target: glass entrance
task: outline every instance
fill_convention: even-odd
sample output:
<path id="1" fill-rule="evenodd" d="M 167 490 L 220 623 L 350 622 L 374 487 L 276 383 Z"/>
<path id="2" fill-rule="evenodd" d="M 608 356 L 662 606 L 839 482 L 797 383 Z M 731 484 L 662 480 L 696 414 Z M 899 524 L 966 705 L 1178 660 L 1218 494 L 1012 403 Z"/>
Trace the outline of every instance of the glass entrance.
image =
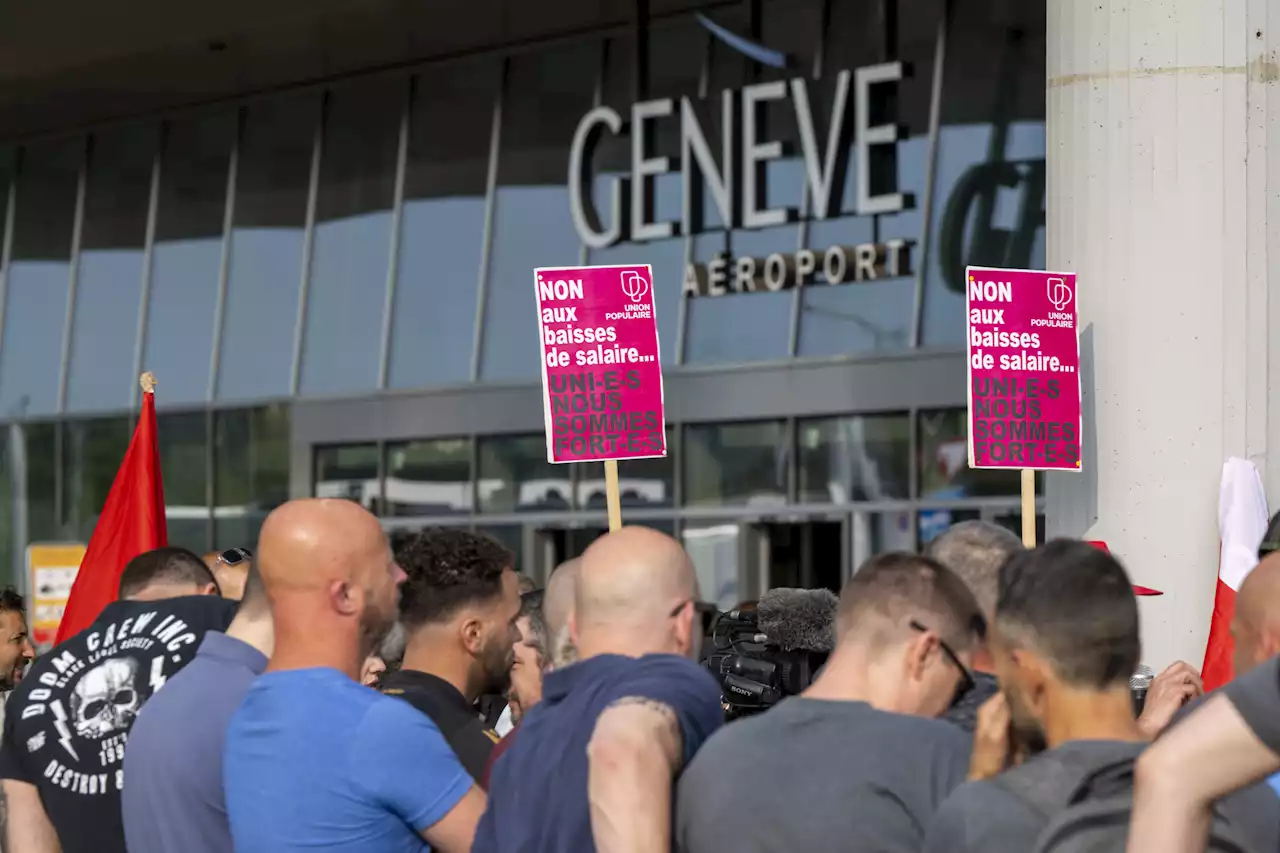
<path id="1" fill-rule="evenodd" d="M 568 560 L 580 556 L 593 541 L 608 531 L 603 527 L 540 527 L 531 529 L 532 551 L 526 555 L 524 572 L 533 578 L 540 587 L 544 586 L 555 567 Z"/>
<path id="2" fill-rule="evenodd" d="M 783 587 L 806 588 L 826 588 L 838 593 L 843 584 L 847 554 L 844 544 L 847 540 L 845 520 L 813 520 L 800 522 L 763 522 L 752 525 L 751 536 L 755 541 L 747 556 L 746 565 L 748 585 L 760 594 L 769 589 Z"/>
<path id="3" fill-rule="evenodd" d="M 780 587 L 808 588 L 812 589 L 825 588 L 838 593 L 843 584 L 845 553 L 843 546 L 845 525 L 843 521 L 824 521 L 796 523 L 765 523 L 758 526 L 762 541 L 757 553 L 761 557 L 768 556 L 767 572 L 761 572 L 761 590 Z"/>

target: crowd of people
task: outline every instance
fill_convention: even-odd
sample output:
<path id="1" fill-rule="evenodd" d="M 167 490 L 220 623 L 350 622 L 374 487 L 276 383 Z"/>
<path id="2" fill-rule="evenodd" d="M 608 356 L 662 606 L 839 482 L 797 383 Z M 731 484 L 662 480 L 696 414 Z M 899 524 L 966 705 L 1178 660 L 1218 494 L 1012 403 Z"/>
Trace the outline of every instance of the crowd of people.
<path id="1" fill-rule="evenodd" d="M 268 516 L 256 545 L 199 557 L 180 548 L 157 549 L 132 559 L 120 577 L 119 596 L 90 626 L 34 661 L 20 595 L 0 593 L 0 689 L 9 690 L 0 749 L 8 853 L 282 853 L 308 851 L 543 853 L 657 851 L 775 853 L 816 850 L 952 853 L 1268 851 L 1280 850 L 1280 797 L 1270 781 L 1280 766 L 1280 552 L 1264 558 L 1239 591 L 1234 622 L 1237 680 L 1206 697 L 1194 667 L 1178 662 L 1156 677 L 1140 710 L 1128 686 L 1140 660 L 1138 609 L 1129 579 L 1117 559 L 1085 542 L 1060 540 L 1029 550 L 1004 529 L 976 521 L 955 525 L 921 553 L 880 554 L 861 566 L 840 594 L 832 651 L 810 685 L 769 710 L 726 724 L 720 685 L 698 661 L 715 609 L 701 601 L 694 566 L 678 541 L 651 529 L 630 526 L 603 536 L 534 590 L 505 546 L 481 533 L 433 528 L 391 543 L 375 518 L 353 502 L 316 499 L 288 502 Z"/>

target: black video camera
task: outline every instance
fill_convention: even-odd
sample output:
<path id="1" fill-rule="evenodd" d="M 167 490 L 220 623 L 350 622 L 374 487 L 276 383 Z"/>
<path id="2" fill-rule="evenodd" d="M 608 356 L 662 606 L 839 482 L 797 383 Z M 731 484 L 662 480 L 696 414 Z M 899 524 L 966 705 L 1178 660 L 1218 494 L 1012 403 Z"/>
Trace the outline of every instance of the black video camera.
<path id="1" fill-rule="evenodd" d="M 827 658 L 833 644 L 833 623 L 837 599 L 829 590 L 778 589 L 769 591 L 761 598 L 756 610 L 734 610 L 718 614 L 712 625 L 705 664 L 721 687 L 721 696 L 727 720 L 766 711 L 787 696 L 798 694 L 810 685 Z"/>

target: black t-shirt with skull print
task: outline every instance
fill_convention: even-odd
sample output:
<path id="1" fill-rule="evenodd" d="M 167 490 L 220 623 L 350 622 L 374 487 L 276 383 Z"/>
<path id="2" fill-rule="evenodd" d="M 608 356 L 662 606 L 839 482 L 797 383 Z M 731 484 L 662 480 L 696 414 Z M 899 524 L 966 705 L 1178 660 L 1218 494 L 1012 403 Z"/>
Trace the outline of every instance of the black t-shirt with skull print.
<path id="1" fill-rule="evenodd" d="M 140 708 L 165 681 L 192 660 L 207 630 L 225 631 L 235 613 L 236 603 L 211 596 L 193 596 L 154 601 L 116 601 L 109 605 L 89 628 L 70 638 L 39 658 L 8 699 L 0 744 L 0 777 L 35 784 L 65 853 L 125 853 L 120 794 L 123 783 L 123 756 L 130 729 Z"/>

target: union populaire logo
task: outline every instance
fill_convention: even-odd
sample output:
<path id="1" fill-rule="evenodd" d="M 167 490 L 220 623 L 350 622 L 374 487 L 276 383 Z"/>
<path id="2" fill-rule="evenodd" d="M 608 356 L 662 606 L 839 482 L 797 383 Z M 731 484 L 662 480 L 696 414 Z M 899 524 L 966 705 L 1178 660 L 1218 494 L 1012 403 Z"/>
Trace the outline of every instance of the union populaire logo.
<path id="1" fill-rule="evenodd" d="M 1047 295 L 1049 300 L 1054 306 L 1055 310 L 1062 311 L 1072 300 L 1072 294 L 1071 289 L 1062 278 L 1052 277 L 1047 279 Z"/>
<path id="2" fill-rule="evenodd" d="M 625 296 L 632 302 L 637 302 L 648 293 L 648 284 L 639 272 L 628 270 L 621 273 L 621 288 Z"/>

